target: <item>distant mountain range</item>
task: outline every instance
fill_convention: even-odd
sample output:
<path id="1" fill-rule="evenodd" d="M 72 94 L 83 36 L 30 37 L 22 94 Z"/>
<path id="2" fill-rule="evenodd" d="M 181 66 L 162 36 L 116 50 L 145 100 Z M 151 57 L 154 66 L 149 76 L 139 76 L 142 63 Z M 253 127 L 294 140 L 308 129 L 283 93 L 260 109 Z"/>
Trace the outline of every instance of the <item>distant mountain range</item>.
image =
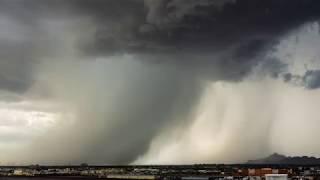
<path id="1" fill-rule="evenodd" d="M 320 158 L 311 157 L 305 156 L 300 156 L 302 157 L 296 156 L 292 157 L 283 155 L 276 153 L 274 153 L 268 157 L 260 159 L 254 160 L 250 160 L 246 163 L 249 164 L 292 164 L 307 165 L 316 164 L 320 164 Z"/>

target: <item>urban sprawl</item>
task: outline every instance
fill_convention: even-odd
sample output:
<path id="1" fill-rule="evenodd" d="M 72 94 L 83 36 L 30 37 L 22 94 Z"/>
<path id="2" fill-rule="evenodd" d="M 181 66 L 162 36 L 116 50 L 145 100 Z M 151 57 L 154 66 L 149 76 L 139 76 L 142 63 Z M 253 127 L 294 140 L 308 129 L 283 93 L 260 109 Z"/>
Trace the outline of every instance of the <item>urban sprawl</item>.
<path id="1" fill-rule="evenodd" d="M 313 180 L 320 179 L 320 166 L 313 165 L 303 166 L 296 165 L 292 166 L 288 165 L 188 165 L 164 166 L 166 165 L 158 166 L 90 166 L 86 165 L 76 166 L 46 166 L 32 165 L 30 166 L 8 166 L 0 167 L 0 176 L 5 177 L 68 177 L 91 178 L 114 179 L 164 179 L 173 180 L 177 179 L 188 180 L 194 179 L 223 180 L 285 180 L 289 179 L 294 180 Z"/>

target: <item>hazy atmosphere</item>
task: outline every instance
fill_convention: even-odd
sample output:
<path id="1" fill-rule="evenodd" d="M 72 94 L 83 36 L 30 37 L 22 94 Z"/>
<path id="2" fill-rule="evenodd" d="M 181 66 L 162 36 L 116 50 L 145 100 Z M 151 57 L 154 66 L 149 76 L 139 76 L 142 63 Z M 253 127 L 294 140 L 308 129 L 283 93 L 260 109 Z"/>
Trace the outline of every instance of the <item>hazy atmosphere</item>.
<path id="1" fill-rule="evenodd" d="M 214 163 L 240 163 L 251 159 L 260 158 L 276 152 L 291 156 L 296 155 L 320 156 L 320 130 L 320 0 L 0 0 L 0 165 L 57 164 L 79 164 L 84 162 L 92 164 L 171 164 Z"/>

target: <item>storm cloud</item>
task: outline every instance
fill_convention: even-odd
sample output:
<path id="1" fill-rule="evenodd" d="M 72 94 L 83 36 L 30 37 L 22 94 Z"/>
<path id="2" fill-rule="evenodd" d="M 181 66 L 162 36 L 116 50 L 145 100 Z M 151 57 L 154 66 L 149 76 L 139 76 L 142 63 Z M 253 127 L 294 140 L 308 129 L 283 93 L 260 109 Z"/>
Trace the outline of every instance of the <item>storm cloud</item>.
<path id="1" fill-rule="evenodd" d="M 5 154 L 0 156 L 5 163 L 30 163 L 59 164 L 87 162 L 94 164 L 165 163 L 237 162 L 261 156 L 276 151 L 287 153 L 305 153 L 315 155 L 313 151 L 300 149 L 289 143 L 285 148 L 272 139 L 280 132 L 275 124 L 280 124 L 290 118 L 284 111 L 296 111 L 310 115 L 310 123 L 316 126 L 316 112 L 303 109 L 296 102 L 302 99 L 306 107 L 315 107 L 311 99 L 319 97 L 320 73 L 318 46 L 320 42 L 319 32 L 320 4 L 318 0 L 135 0 L 27 0 L 0 0 L 0 98 L 5 119 L 1 123 L 0 148 Z M 10 121 L 11 113 L 17 113 L 19 117 Z M 283 140 L 290 136 L 291 131 L 287 129 Z M 287 94 L 295 95 L 292 99 L 280 95 Z M 249 152 L 245 149 L 249 144 L 254 144 Z M 301 121 L 295 118 L 296 128 Z M 306 144 L 316 150 L 320 147 Z M 259 106 L 268 107 L 264 111 Z M 309 134 L 300 138 L 310 138 Z M 193 151 L 198 154 L 191 157 Z"/>

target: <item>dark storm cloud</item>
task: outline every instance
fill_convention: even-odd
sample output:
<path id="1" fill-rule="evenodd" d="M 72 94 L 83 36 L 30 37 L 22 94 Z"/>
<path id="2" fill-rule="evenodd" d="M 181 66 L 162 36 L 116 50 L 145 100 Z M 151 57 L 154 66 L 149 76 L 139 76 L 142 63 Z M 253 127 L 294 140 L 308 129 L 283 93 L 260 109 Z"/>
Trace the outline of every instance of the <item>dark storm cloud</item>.
<path id="1" fill-rule="evenodd" d="M 302 79 L 303 85 L 307 88 L 311 89 L 315 89 L 320 87 L 320 70 L 309 70 L 301 77 Z"/>
<path id="2" fill-rule="evenodd" d="M 140 25 L 139 29 L 135 29 L 135 35 L 131 40 L 136 41 L 136 46 L 124 43 L 122 48 L 134 50 L 134 48 L 145 50 L 159 50 L 166 47 L 171 47 L 174 52 L 183 50 L 194 51 L 207 51 L 220 50 L 223 48 L 230 48 L 230 46 L 238 45 L 240 49 L 235 48 L 242 53 L 239 57 L 245 57 L 246 51 L 249 57 L 253 51 L 244 50 L 254 47 L 256 51 L 263 49 L 264 45 L 278 40 L 279 36 L 300 25 L 309 21 L 317 19 L 320 14 L 319 12 L 320 4 L 317 0 L 264 0 L 260 1 L 250 0 L 244 0 L 232 1 L 228 0 L 222 1 L 200 1 L 196 3 L 192 1 L 162 0 L 146 1 L 147 6 L 147 11 L 145 23 Z M 188 9 L 181 12 L 180 9 L 188 3 L 190 4 Z M 111 39 L 104 40 L 102 37 L 97 41 L 102 43 Z M 217 7 L 217 3 L 213 2 L 220 2 L 221 6 Z M 103 31 L 99 32 L 103 34 Z"/>
<path id="3" fill-rule="evenodd" d="M 95 0 L 91 1 L 81 0 L 69 0 L 65 1 L 59 0 L 46 1 L 34 0 L 27 1 L 17 0 L 0 0 L 1 12 L 17 22 L 21 32 L 26 38 L 18 42 L 7 41 L 1 44 L 1 61 L 10 61 L 13 67 L 9 67 L 10 72 L 18 72 L 12 80 L 4 75 L 0 76 L 6 89 L 16 89 L 20 91 L 25 91 L 33 81 L 29 77 L 29 73 L 32 69 L 26 68 L 42 55 L 50 52 L 36 52 L 35 47 L 47 44 L 41 40 L 46 33 L 39 35 L 43 28 L 43 23 L 55 19 L 62 19 L 81 16 L 88 17 L 94 22 L 95 36 L 91 41 L 79 41 L 77 45 L 83 55 L 92 55 L 96 56 L 126 53 L 144 54 L 158 62 L 172 62 L 188 66 L 194 66 L 209 75 L 213 69 L 208 67 L 218 66 L 230 72 L 226 74 L 226 79 L 238 79 L 249 73 L 253 66 L 263 60 L 263 53 L 269 51 L 279 40 L 286 33 L 304 23 L 317 19 L 320 15 L 320 3 L 316 0 L 264 0 L 260 1 L 250 0 L 226 0 L 210 1 L 206 0 L 194 1 L 166 0 L 119 0 Z"/>
<path id="4" fill-rule="evenodd" d="M 266 61 L 264 54 L 271 51 L 273 47 L 277 44 L 282 37 L 292 30 L 308 22 L 318 20 L 320 16 L 320 2 L 316 0 L 264 0 L 260 1 L 252 0 L 232 0 L 210 1 L 205 0 L 197 1 L 162 0 L 151 1 L 145 0 L 145 18 L 143 22 L 140 21 L 129 30 L 121 24 L 119 28 L 116 32 L 103 30 L 103 21 L 99 22 L 97 27 L 96 40 L 93 44 L 85 46 L 84 51 L 95 54 L 105 55 L 126 52 L 140 54 L 149 54 L 158 62 L 172 62 L 177 63 L 183 66 L 199 67 L 200 73 L 209 74 L 213 71 L 215 66 L 226 70 L 225 79 L 237 80 L 249 73 L 253 67 L 262 61 Z M 122 28 L 126 30 L 118 30 Z"/>
<path id="5" fill-rule="evenodd" d="M 289 73 L 283 73 L 280 71 L 278 71 L 275 73 L 277 77 L 279 77 L 285 82 L 300 86 L 303 86 L 304 88 L 312 90 L 312 89 L 316 89 L 320 87 L 320 70 L 316 69 L 318 70 L 307 70 L 304 74 L 300 75 Z"/>

